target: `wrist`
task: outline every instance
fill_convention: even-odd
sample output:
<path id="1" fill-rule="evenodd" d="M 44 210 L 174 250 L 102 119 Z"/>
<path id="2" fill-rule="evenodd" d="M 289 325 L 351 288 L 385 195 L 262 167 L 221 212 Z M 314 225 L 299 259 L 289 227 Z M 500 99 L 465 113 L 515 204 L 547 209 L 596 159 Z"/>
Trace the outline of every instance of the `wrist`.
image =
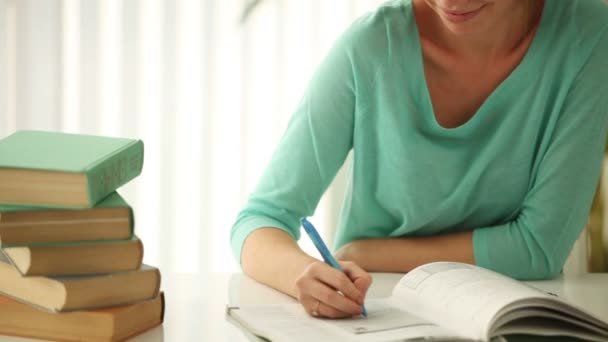
<path id="1" fill-rule="evenodd" d="M 349 261 L 353 262 L 358 263 L 359 256 L 361 255 L 361 245 L 363 245 L 356 240 L 345 244 L 336 251 L 335 256 L 337 260 L 342 261 Z"/>
<path id="2" fill-rule="evenodd" d="M 299 278 L 306 270 L 312 264 L 316 262 L 322 262 L 299 249 L 298 253 L 290 258 L 285 260 L 287 265 L 290 265 L 284 274 L 285 286 L 286 293 L 294 298 L 298 298 L 298 290 L 296 284 Z"/>

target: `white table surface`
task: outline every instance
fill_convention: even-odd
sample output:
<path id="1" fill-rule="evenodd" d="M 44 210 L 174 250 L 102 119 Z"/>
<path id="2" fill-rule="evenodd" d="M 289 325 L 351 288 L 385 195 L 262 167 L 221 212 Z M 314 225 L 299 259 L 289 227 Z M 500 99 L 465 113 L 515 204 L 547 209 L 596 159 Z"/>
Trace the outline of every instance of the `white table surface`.
<path id="1" fill-rule="evenodd" d="M 162 288 L 165 293 L 166 304 L 165 321 L 162 326 L 149 331 L 130 340 L 134 342 L 213 341 L 248 341 L 243 332 L 225 320 L 225 305 L 272 303 L 295 301 L 289 297 L 262 285 L 239 273 L 211 273 L 209 274 L 163 274 Z M 608 273 L 603 274 L 584 274 L 567 276 L 556 280 L 527 282 L 533 286 L 555 294 L 590 311 L 603 319 L 608 320 Z M 373 273 L 374 281 L 367 298 L 376 298 L 389 296 L 393 287 L 403 274 Z M 0 342 L 24 342 L 37 340 L 5 336 L 0 336 Z"/>

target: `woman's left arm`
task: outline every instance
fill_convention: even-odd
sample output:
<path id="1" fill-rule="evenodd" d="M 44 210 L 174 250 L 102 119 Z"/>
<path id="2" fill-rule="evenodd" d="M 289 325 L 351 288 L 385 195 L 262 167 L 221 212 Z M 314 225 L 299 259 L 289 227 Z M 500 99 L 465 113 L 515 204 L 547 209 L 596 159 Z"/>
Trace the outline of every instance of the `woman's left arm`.
<path id="1" fill-rule="evenodd" d="M 560 274 L 575 242 L 586 225 L 593 197 L 597 187 L 604 157 L 608 124 L 608 34 L 605 29 L 603 34 L 588 58 L 581 61 L 582 67 L 563 96 L 554 96 L 547 105 L 559 110 L 559 116 L 544 135 L 539 150 L 529 189 L 521 204 L 519 214 L 511 221 L 496 226 L 476 227 L 473 233 L 473 247 L 475 264 L 518 279 L 541 279 L 554 278 Z"/>
<path id="2" fill-rule="evenodd" d="M 555 97 L 549 105 L 560 106 L 559 117 L 550 133 L 546 133 L 547 146 L 538 157 L 540 161 L 534 173 L 531 186 L 521 205 L 520 214 L 511 221 L 499 225 L 484 227 L 471 227 L 471 232 L 457 233 L 431 237 L 415 238 L 371 239 L 354 241 L 343 246 L 336 254 L 340 259 L 353 261 L 369 271 L 406 272 L 422 264 L 434 261 L 458 261 L 475 264 L 519 279 L 543 279 L 555 277 L 560 273 L 575 241 L 586 224 L 593 196 L 596 190 L 603 160 L 608 125 L 608 35 L 606 31 L 592 54 L 578 73 L 568 92 L 560 99 Z"/>

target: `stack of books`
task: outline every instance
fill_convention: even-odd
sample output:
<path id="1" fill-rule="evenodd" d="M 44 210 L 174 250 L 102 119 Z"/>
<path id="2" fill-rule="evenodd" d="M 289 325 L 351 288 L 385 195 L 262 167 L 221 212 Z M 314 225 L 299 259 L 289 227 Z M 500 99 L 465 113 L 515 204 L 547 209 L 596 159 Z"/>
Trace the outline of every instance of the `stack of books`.
<path id="1" fill-rule="evenodd" d="M 161 324 L 164 311 L 164 299 L 160 289 L 161 274 L 157 268 L 143 264 L 143 243 L 134 233 L 134 216 L 132 208 L 116 190 L 139 175 L 143 165 L 143 144 L 141 140 L 39 131 L 18 131 L 0 141 L 0 334 L 14 335 L 59 340 L 84 341 L 116 341 L 125 339 Z"/>

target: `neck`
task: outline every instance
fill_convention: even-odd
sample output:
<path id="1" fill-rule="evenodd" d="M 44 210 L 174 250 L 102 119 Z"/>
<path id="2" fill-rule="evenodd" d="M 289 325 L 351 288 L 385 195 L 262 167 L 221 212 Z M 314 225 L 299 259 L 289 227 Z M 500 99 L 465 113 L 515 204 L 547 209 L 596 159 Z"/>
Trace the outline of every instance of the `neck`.
<path id="1" fill-rule="evenodd" d="M 509 56 L 523 46 L 527 46 L 537 27 L 540 17 L 542 6 L 541 0 L 533 0 L 529 1 L 518 1 L 514 3 L 514 7 L 509 10 L 510 16 L 502 16 L 496 21 L 488 29 L 464 33 L 456 33 L 452 31 L 442 23 L 440 18 L 435 13 L 431 13 L 437 41 L 444 48 L 446 52 L 458 58 L 462 58 L 477 64 L 488 64 Z"/>

